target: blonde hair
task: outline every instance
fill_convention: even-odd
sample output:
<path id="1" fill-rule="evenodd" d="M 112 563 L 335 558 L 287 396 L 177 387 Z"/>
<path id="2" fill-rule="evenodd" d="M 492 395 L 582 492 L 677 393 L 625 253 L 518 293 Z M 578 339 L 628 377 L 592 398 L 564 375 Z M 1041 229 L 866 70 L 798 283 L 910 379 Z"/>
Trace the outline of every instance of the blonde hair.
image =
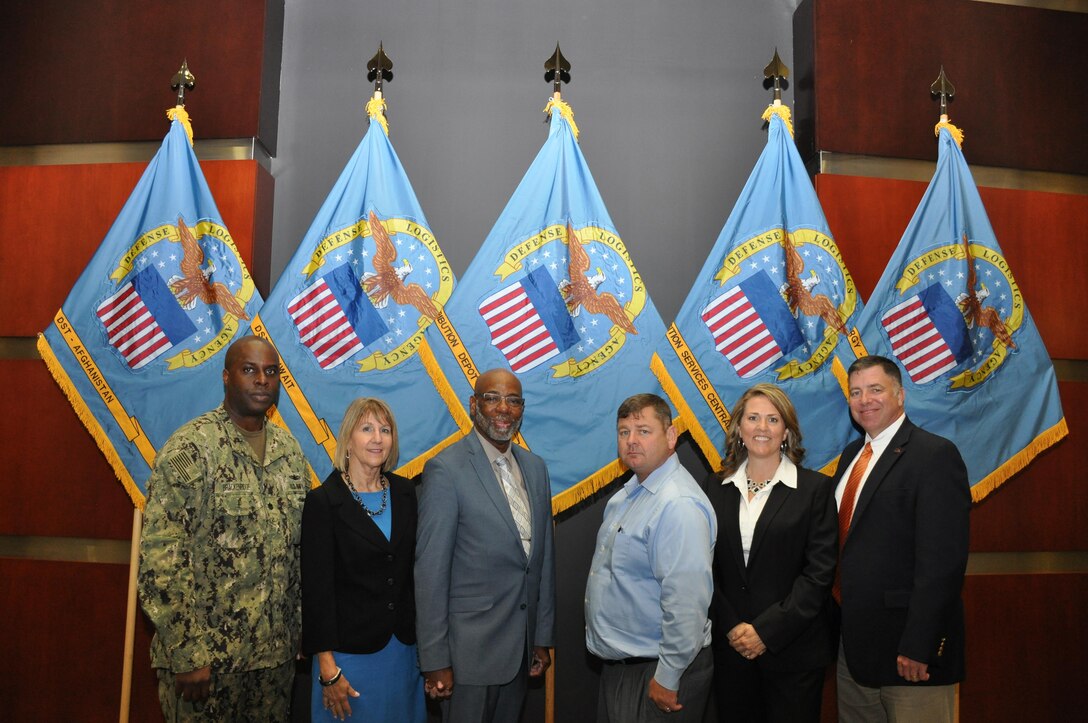
<path id="1" fill-rule="evenodd" d="M 385 402 L 377 398 L 364 397 L 355 399 L 346 410 L 337 436 L 334 464 L 335 469 L 346 471 L 348 464 L 347 456 L 351 437 L 360 421 L 372 414 L 381 423 L 387 424 L 391 430 L 392 443 L 389 454 L 382 464 L 381 471 L 386 472 L 394 468 L 398 459 L 399 451 L 398 434 L 395 418 L 391 409 Z"/>

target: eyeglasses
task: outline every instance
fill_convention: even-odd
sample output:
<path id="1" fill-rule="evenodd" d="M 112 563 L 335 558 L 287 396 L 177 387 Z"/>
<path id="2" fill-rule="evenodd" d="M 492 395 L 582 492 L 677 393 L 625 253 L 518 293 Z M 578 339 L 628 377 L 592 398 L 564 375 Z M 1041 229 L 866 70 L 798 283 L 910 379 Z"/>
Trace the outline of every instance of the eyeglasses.
<path id="1" fill-rule="evenodd" d="M 508 406 L 512 408 L 523 408 L 525 404 L 525 398 L 515 395 L 503 395 L 493 392 L 486 392 L 486 393 L 475 395 L 484 405 L 491 407 L 498 405 L 501 401 L 505 401 Z"/>

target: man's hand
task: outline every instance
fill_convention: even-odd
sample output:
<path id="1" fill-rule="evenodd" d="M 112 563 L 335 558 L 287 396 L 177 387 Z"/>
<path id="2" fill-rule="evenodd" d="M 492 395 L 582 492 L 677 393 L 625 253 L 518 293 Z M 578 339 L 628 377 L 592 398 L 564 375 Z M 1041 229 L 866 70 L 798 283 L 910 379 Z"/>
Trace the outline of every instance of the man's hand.
<path id="1" fill-rule="evenodd" d="M 678 691 L 669 689 L 662 686 L 652 677 L 648 687 L 648 696 L 657 708 L 666 713 L 680 711 L 683 707 L 678 701 Z"/>
<path id="2" fill-rule="evenodd" d="M 200 702 L 206 700 L 210 694 L 211 676 L 211 670 L 210 665 L 190 671 L 175 674 L 175 692 L 181 699 L 191 702 Z"/>
<path id="3" fill-rule="evenodd" d="M 766 647 L 753 626 L 745 622 L 741 622 L 728 632 L 727 637 L 732 648 L 746 659 L 754 659 L 766 651 Z"/>
<path id="4" fill-rule="evenodd" d="M 897 670 L 899 675 L 909 682 L 922 682 L 929 680 L 928 664 L 916 661 L 900 654 L 897 658 Z"/>
<path id="5" fill-rule="evenodd" d="M 542 647 L 534 647 L 529 668 L 529 677 L 540 677 L 551 666 L 551 658 L 548 648 Z"/>
<path id="6" fill-rule="evenodd" d="M 423 673 L 424 679 L 424 689 L 427 696 L 433 699 L 439 700 L 449 698 L 452 693 L 454 682 L 453 672 L 451 667 Z"/>

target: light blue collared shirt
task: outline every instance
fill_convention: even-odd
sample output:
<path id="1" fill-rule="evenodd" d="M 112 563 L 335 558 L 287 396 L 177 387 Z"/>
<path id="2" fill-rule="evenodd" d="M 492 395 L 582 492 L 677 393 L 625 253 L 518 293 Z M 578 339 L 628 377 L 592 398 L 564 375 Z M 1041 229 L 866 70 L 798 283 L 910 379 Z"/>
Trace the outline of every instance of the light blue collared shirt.
<path id="1" fill-rule="evenodd" d="M 631 657 L 658 658 L 654 679 L 665 688 L 677 691 L 681 676 L 697 655 L 711 640 L 711 626 L 707 613 L 713 591 L 712 560 L 717 528 L 714 510 L 704 493 L 674 454 L 642 482 L 633 477 L 608 501 L 597 540 L 588 581 L 585 604 L 587 650 L 605 660 L 616 660 Z"/>

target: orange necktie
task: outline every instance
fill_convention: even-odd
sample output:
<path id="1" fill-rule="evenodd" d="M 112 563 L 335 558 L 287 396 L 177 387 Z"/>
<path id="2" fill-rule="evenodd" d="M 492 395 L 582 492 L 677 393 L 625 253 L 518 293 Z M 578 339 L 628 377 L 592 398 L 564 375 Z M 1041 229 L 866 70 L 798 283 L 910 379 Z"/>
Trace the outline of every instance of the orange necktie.
<path id="1" fill-rule="evenodd" d="M 839 535 L 839 560 L 841 568 L 841 554 L 849 530 L 856 499 L 857 491 L 872 455 L 871 443 L 866 443 L 848 478 L 840 503 L 838 515 Z M 832 590 L 835 600 L 841 603 L 841 570 L 837 566 L 835 579 Z"/>

